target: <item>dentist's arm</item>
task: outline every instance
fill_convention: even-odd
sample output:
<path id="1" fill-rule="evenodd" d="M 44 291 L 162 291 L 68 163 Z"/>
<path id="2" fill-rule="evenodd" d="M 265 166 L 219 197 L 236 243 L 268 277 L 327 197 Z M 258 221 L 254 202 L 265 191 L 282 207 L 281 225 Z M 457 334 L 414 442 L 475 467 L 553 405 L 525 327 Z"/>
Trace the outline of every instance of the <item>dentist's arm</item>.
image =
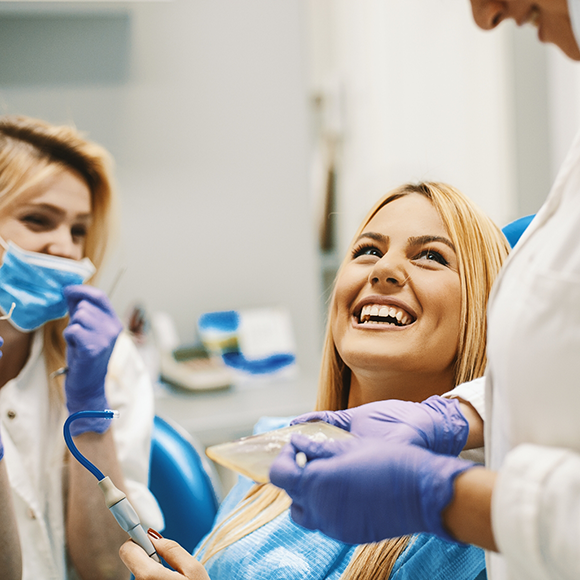
<path id="1" fill-rule="evenodd" d="M 70 313 L 70 322 L 64 333 L 67 344 L 67 364 L 69 368 L 65 382 L 66 403 L 70 414 L 82 410 L 105 410 L 108 406 L 105 391 L 105 381 L 109 360 L 122 326 L 104 293 L 98 289 L 87 286 L 70 286 L 64 290 Z M 69 462 L 69 485 L 67 503 L 66 533 L 68 550 L 74 567 L 83 580 L 128 579 L 129 575 L 118 555 L 119 548 L 127 538 L 127 534 L 120 528 L 107 508 L 93 475 L 72 458 Z M 110 421 L 98 418 L 76 420 L 70 428 L 80 452 L 110 478 L 116 486 L 126 492 L 113 438 Z"/>
<path id="2" fill-rule="evenodd" d="M 13 507 L 11 490 L 9 485 L 7 469 L 3 458 L 4 452 L 1 437 L 0 435 L 0 547 L 0 569 L 2 572 L 2 578 L 6 578 L 6 580 L 20 580 L 22 575 L 22 560 L 18 529 Z"/>
<path id="3" fill-rule="evenodd" d="M 292 499 L 291 516 L 296 523 L 308 529 L 315 529 L 341 541 L 354 544 L 374 542 L 409 534 L 423 532 L 437 535 L 449 541 L 471 542 L 494 550 L 495 544 L 491 528 L 491 495 L 494 484 L 494 475 L 476 464 L 452 456 L 435 453 L 418 445 L 374 439 L 358 438 L 346 441 L 315 442 L 295 434 L 271 467 L 270 482 L 286 490 Z M 308 461 L 303 468 L 295 462 L 297 452 L 304 453 Z"/>
<path id="4" fill-rule="evenodd" d="M 328 411 L 315 412 L 300 416 L 294 420 L 293 424 L 306 421 L 321 420 L 341 428 L 361 437 L 369 437 L 391 442 L 402 442 L 411 443 L 447 455 L 457 455 L 469 444 L 477 446 L 479 436 L 476 429 L 472 429 L 471 423 L 483 426 L 480 417 L 471 406 L 454 399 L 433 396 L 425 401 L 418 403 L 393 399 L 374 402 L 350 409 L 332 412 Z"/>
<path id="5" fill-rule="evenodd" d="M 20 580 L 22 575 L 22 561 L 20 541 L 12 499 L 12 495 L 7 472 L 6 463 L 4 459 L 4 448 L 0 431 L 0 544 L 1 548 L 0 553 L 0 570 L 2 570 L 2 577 L 8 580 Z M 3 344 L 3 340 L 0 336 L 0 348 Z M 0 350 L 0 359 L 3 353 Z"/>

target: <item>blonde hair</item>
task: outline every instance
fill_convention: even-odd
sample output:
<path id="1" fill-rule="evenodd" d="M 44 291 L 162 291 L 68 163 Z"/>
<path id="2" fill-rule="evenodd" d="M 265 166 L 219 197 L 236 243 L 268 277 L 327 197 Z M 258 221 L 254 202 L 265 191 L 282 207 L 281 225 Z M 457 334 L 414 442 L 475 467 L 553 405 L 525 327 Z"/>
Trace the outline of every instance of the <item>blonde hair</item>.
<path id="1" fill-rule="evenodd" d="M 377 202 L 367 215 L 352 240 L 356 240 L 379 210 L 392 201 L 413 193 L 422 195 L 429 199 L 438 212 L 447 230 L 456 251 L 461 289 L 461 330 L 455 364 L 455 386 L 483 375 L 486 363 L 486 307 L 492 285 L 509 251 L 509 245 L 499 228 L 472 202 L 458 190 L 444 183 L 424 182 L 416 184 L 406 184 L 390 192 Z M 291 501 L 285 492 L 268 484 L 254 486 L 237 508 L 210 535 L 200 550 L 205 549 L 201 563 L 206 562 L 219 551 L 270 521 L 290 507 Z M 332 332 L 333 292 L 331 298 L 322 358 L 316 410 L 339 410 L 347 407 L 350 382 L 350 371 L 336 350 Z M 388 579 L 394 563 L 408 544 L 408 538 L 404 537 L 358 546 L 342 578 L 372 580 Z M 351 258 L 347 255 L 338 271 L 337 280 L 344 266 Z"/>
<path id="2" fill-rule="evenodd" d="M 43 121 L 22 116 L 0 116 L 0 212 L 18 201 L 20 197 L 32 187 L 43 180 L 64 170 L 72 170 L 81 176 L 90 189 L 93 220 L 87 234 L 85 245 L 85 256 L 91 259 L 98 271 L 104 260 L 113 223 L 115 196 L 111 171 L 112 161 L 107 151 L 100 146 L 83 138 L 77 130 L 68 126 L 53 126 Z M 48 375 L 65 365 L 65 344 L 62 333 L 68 322 L 67 318 L 47 323 L 44 327 L 44 350 Z M 62 398 L 62 383 L 51 386 L 58 398 Z"/>

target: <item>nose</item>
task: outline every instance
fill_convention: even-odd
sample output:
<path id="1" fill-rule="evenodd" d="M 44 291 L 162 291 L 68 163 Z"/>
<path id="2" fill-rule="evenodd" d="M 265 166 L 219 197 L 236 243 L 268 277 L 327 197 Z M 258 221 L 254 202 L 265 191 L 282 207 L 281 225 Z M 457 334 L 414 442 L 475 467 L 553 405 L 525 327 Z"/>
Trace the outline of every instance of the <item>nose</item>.
<path id="1" fill-rule="evenodd" d="M 505 2 L 500 0 L 471 0 L 472 11 L 474 20 L 479 27 L 485 30 L 490 30 L 499 25 L 499 23 L 507 17 L 507 7 Z"/>
<path id="2" fill-rule="evenodd" d="M 70 230 L 64 226 L 51 232 L 50 238 L 45 243 L 44 253 L 55 256 L 76 260 L 80 260 L 82 257 L 82 249 L 74 240 Z"/>
<path id="3" fill-rule="evenodd" d="M 375 263 L 369 275 L 369 281 L 372 286 L 379 286 L 383 285 L 400 287 L 404 286 L 409 278 L 405 265 L 405 261 L 403 259 L 387 253 Z"/>

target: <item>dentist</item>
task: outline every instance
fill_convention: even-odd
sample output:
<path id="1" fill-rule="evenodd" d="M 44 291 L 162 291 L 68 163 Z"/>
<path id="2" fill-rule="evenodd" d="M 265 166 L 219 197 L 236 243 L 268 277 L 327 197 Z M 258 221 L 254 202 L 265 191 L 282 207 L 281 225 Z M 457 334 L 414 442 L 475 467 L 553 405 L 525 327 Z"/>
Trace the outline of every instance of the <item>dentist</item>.
<path id="1" fill-rule="evenodd" d="M 107 152 L 69 127 L 57 127 L 31 118 L 0 116 L 0 261 L 0 334 L 4 340 L 0 369 L 0 429 L 4 456 L 0 461 L 0 534 L 3 552 L 22 553 L 22 579 L 120 579 L 130 577 L 117 553 L 126 536 L 109 512 L 91 474 L 67 454 L 61 430 L 66 416 L 80 410 L 120 409 L 120 419 L 113 424 L 101 418 L 75 421 L 72 432 L 79 449 L 129 495 L 141 518 L 147 525 L 163 525 L 159 508 L 147 488 L 150 437 L 153 415 L 153 394 L 148 375 L 129 337 L 122 333 L 122 326 L 105 293 L 84 283 L 92 279 L 102 263 L 109 235 L 114 196 Z M 4 579 L 5 569 L 0 566 L 0 576 Z"/>
<path id="2" fill-rule="evenodd" d="M 490 579 L 569 580 L 580 578 L 580 223 L 580 135 L 573 144 L 546 201 L 516 247 L 496 283 L 488 312 L 488 366 L 485 378 L 485 416 L 486 468 L 445 454 L 441 441 L 450 438 L 460 440 L 481 427 L 481 417 L 469 417 L 469 428 L 444 416 L 435 416 L 420 402 L 393 409 L 388 402 L 374 403 L 356 410 L 305 416 L 302 420 L 321 418 L 361 435 L 358 440 L 344 444 L 315 444 L 296 437 L 273 466 L 270 478 L 293 498 L 292 516 L 297 523 L 346 541 L 369 542 L 415 532 L 432 533 L 449 540 L 472 543 L 488 549 L 488 575 Z M 569 58 L 580 60 L 580 0 L 471 0 L 475 22 L 483 29 L 493 29 L 506 19 L 537 26 L 539 40 L 557 45 Z M 460 385 L 455 394 L 483 413 L 479 383 Z M 303 469 L 294 462 L 298 451 L 306 454 L 308 462 Z"/>

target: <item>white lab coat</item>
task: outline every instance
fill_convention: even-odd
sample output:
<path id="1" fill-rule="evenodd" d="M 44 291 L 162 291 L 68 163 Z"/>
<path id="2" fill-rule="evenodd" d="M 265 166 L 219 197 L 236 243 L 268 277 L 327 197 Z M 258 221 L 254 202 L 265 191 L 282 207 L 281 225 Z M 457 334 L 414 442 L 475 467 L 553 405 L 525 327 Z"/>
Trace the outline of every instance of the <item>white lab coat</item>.
<path id="1" fill-rule="evenodd" d="M 576 139 L 546 202 L 512 253 L 494 288 L 488 312 L 488 367 L 485 380 L 486 416 L 486 466 L 500 473 L 492 500 L 492 525 L 500 554 L 488 554 L 488 573 L 490 580 L 568 580 L 580 578 L 580 134 Z M 460 395 L 469 400 L 469 393 L 465 391 Z"/>
<path id="2" fill-rule="evenodd" d="M 61 580 L 72 577 L 67 569 L 65 542 L 63 477 L 67 469 L 66 452 L 62 431 L 66 413 L 63 405 L 50 405 L 44 358 L 42 354 L 43 340 L 41 331 L 34 336 L 30 357 L 19 375 L 0 389 L 0 416 L 6 463 L 14 502 L 23 556 L 23 580 Z M 113 422 L 113 434 L 121 467 L 125 477 L 128 494 L 144 525 L 162 529 L 163 519 L 156 501 L 147 488 L 150 439 L 153 416 L 153 394 L 149 378 L 132 342 L 127 335 L 121 334 L 117 341 L 109 366 L 106 387 L 108 401 L 111 407 L 120 411 L 120 417 Z M 95 479 L 95 493 L 100 493 Z"/>

